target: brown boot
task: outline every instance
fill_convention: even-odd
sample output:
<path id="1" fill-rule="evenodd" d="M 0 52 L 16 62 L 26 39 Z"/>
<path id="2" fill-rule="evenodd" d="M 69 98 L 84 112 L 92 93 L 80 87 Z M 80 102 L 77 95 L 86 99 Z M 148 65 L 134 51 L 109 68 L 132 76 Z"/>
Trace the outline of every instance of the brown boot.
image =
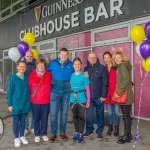
<path id="1" fill-rule="evenodd" d="M 67 139 L 69 138 L 65 135 L 67 134 L 60 134 L 61 139 L 65 141 L 69 140 Z"/>
<path id="2" fill-rule="evenodd" d="M 49 139 L 50 141 L 55 142 L 55 141 L 57 137 L 56 135 L 52 135 Z"/>

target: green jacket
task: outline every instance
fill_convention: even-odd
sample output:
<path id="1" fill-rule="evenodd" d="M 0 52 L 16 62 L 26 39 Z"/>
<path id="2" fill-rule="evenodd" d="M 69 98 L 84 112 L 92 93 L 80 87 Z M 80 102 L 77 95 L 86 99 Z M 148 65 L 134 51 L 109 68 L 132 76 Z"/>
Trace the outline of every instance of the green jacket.
<path id="1" fill-rule="evenodd" d="M 28 79 L 27 75 L 24 75 L 24 79 L 22 79 L 15 74 L 17 73 L 14 73 L 14 74 L 10 76 L 8 84 L 7 99 L 7 103 L 8 107 L 12 106 L 13 107 L 13 111 L 9 114 L 15 115 L 16 114 L 26 113 L 30 112 L 31 108 L 30 99 L 30 94 L 28 86 Z"/>
<path id="2" fill-rule="evenodd" d="M 132 67 L 129 61 L 125 62 L 124 62 L 119 65 L 118 64 L 117 71 L 117 77 L 116 75 L 117 81 L 117 95 L 119 95 L 127 89 L 128 85 L 130 85 L 132 81 L 131 80 L 131 71 Z M 133 96 L 132 85 L 130 86 L 129 87 L 127 91 L 128 95 L 126 104 L 123 105 L 130 105 L 132 104 L 134 100 Z"/>

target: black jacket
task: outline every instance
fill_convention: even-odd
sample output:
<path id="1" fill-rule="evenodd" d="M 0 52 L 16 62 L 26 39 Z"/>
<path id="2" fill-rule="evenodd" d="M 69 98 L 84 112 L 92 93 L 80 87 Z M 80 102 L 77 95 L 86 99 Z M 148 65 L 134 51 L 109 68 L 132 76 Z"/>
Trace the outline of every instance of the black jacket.
<path id="1" fill-rule="evenodd" d="M 108 89 L 108 74 L 106 69 L 104 65 L 100 64 L 99 60 L 97 59 L 96 65 L 95 63 L 93 66 L 87 61 L 87 65 L 84 69 L 85 72 L 86 70 L 89 74 L 90 82 L 90 88 L 91 98 L 99 98 L 101 97 L 106 98 Z"/>

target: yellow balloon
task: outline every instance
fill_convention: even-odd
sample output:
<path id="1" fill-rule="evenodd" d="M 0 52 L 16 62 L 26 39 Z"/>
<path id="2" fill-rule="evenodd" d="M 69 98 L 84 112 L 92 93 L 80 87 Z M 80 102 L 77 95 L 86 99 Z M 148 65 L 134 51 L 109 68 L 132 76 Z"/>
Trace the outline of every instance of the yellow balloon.
<path id="1" fill-rule="evenodd" d="M 148 72 L 150 71 L 150 58 L 149 56 L 146 60 L 142 60 L 142 66 L 145 71 Z"/>
<path id="2" fill-rule="evenodd" d="M 130 36 L 131 38 L 135 43 L 140 44 L 143 40 L 145 36 L 145 33 L 143 27 L 142 27 L 138 25 L 137 25 L 133 27 L 132 28 L 130 32 Z"/>
<path id="3" fill-rule="evenodd" d="M 33 43 L 34 45 L 35 39 L 35 37 L 33 33 L 29 32 L 25 34 L 23 38 L 24 43 L 25 41 L 30 47 Z"/>
<path id="4" fill-rule="evenodd" d="M 39 56 L 38 51 L 35 49 L 34 49 L 29 50 L 33 53 L 33 56 L 36 60 Z"/>

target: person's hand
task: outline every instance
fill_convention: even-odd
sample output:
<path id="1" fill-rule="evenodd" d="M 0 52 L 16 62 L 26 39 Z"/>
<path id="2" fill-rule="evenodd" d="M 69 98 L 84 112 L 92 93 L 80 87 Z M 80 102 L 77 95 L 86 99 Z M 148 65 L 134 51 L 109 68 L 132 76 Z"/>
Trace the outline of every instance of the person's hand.
<path id="1" fill-rule="evenodd" d="M 90 107 L 90 103 L 86 103 L 86 108 L 89 108 Z"/>
<path id="2" fill-rule="evenodd" d="M 9 112 L 11 112 L 13 111 L 13 107 L 11 105 L 9 108 L 8 106 Z"/>
<path id="3" fill-rule="evenodd" d="M 116 93 L 115 96 L 117 99 L 119 97 Z"/>
<path id="4" fill-rule="evenodd" d="M 106 98 L 101 97 L 100 100 L 101 102 L 105 102 Z"/>
<path id="5" fill-rule="evenodd" d="M 84 72 L 84 76 L 87 78 L 89 78 L 89 73 L 88 72 Z"/>

